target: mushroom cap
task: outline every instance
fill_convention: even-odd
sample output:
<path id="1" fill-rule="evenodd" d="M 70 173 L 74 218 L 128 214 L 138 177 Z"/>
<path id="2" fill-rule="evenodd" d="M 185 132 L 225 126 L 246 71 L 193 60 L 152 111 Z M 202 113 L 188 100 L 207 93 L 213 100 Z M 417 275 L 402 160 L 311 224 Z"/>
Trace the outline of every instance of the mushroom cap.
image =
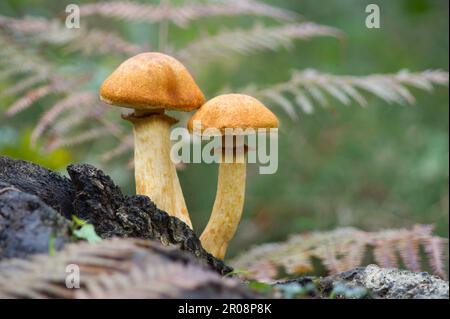
<path id="1" fill-rule="evenodd" d="M 226 128 L 239 129 L 263 129 L 278 128 L 279 122 L 276 116 L 256 98 L 242 94 L 225 94 L 215 97 L 208 101 L 189 119 L 188 128 L 191 133 L 194 129 L 194 121 L 201 121 L 200 129 L 203 134 L 206 129 L 218 129 L 224 136 Z"/>
<path id="2" fill-rule="evenodd" d="M 169 109 L 181 111 L 189 111 L 199 108 L 205 101 L 204 95 L 196 84 L 189 72 L 179 61 L 174 58 L 167 55 L 155 52 L 145 52 L 132 57 L 123 62 L 103 83 L 100 89 L 100 97 L 105 103 L 131 108 L 138 110 L 151 110 L 157 108 Z"/>

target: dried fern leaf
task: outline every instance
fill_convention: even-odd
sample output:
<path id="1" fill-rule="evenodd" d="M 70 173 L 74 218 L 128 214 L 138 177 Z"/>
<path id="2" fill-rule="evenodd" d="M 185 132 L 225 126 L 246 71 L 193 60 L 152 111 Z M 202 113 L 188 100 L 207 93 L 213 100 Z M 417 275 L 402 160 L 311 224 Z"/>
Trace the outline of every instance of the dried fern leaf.
<path id="1" fill-rule="evenodd" d="M 247 15 L 268 17 L 280 20 L 291 21 L 299 18 L 296 13 L 253 0 L 223 0 L 221 1 L 208 1 L 205 3 L 184 4 L 176 6 L 165 3 L 157 5 L 139 3 L 128 1 L 110 1 L 91 3 L 80 5 L 80 12 L 81 16 L 86 17 L 93 15 L 132 21 L 156 23 L 164 21 L 169 21 L 181 27 L 186 27 L 190 22 L 208 17 L 219 16 L 232 16 Z"/>
<path id="2" fill-rule="evenodd" d="M 5 116 L 13 116 L 27 109 L 37 102 L 41 99 L 48 96 L 63 93 L 63 95 L 70 91 L 76 90 L 90 78 L 85 75 L 70 74 L 70 76 L 64 76 L 55 71 L 55 67 L 45 60 L 40 58 L 34 51 L 27 48 L 23 48 L 7 38 L 0 33 L 0 54 L 4 59 L 0 59 L 0 61 L 8 61 L 4 64 L 0 63 L 0 74 L 9 74 L 9 76 L 14 76 L 20 74 L 28 74 L 17 81 L 18 82 L 1 93 L 17 97 L 17 99 L 13 104 L 9 106 L 5 112 Z M 34 87 L 37 84 L 41 85 Z"/>
<path id="3" fill-rule="evenodd" d="M 419 251 L 419 242 L 417 238 L 412 238 L 408 239 L 401 239 L 399 245 L 399 253 L 401 257 L 407 268 L 415 272 L 419 272 L 421 269 Z"/>
<path id="4" fill-rule="evenodd" d="M 333 37 L 342 37 L 343 33 L 337 29 L 331 27 L 308 22 L 308 23 L 287 24 L 280 26 L 273 26 L 269 27 L 258 25 L 249 30 L 241 29 L 230 31 L 225 31 L 213 36 L 207 36 L 191 43 L 187 47 L 176 53 L 181 59 L 192 63 L 200 61 L 202 62 L 217 59 L 229 58 L 231 53 L 239 53 L 244 55 L 248 55 L 257 51 L 268 50 L 276 51 L 281 47 L 288 48 L 292 46 L 294 40 L 307 40 L 316 37 L 330 36 Z"/>
<path id="5" fill-rule="evenodd" d="M 26 16 L 22 18 L 11 18 L 0 15 L 0 26 L 1 30 L 17 35 L 28 37 L 28 41 L 38 43 L 61 45 L 66 46 L 66 51 L 71 52 L 76 51 L 86 55 L 113 53 L 132 55 L 143 51 L 146 49 L 135 44 L 128 42 L 112 32 L 92 28 L 67 29 L 63 23 L 58 20 L 50 20 L 40 17 Z"/>
<path id="6" fill-rule="evenodd" d="M 27 92 L 27 94 L 19 99 L 8 108 L 5 113 L 8 116 L 12 116 L 24 110 L 40 99 L 52 93 L 52 89 L 53 89 L 51 85 L 44 85 L 37 88 Z"/>
<path id="7" fill-rule="evenodd" d="M 296 275 L 315 271 L 311 260 L 319 259 L 330 273 L 336 273 L 348 270 L 361 265 L 365 254 L 372 251 L 375 260 L 380 266 L 388 268 L 398 267 L 400 257 L 405 266 L 411 270 L 416 271 L 421 271 L 421 264 L 419 252 L 419 247 L 423 246 L 428 253 L 428 259 L 435 273 L 442 277 L 446 276 L 443 264 L 443 238 L 432 236 L 432 227 L 425 225 L 418 225 L 410 229 L 385 230 L 377 232 L 366 232 L 352 228 L 343 228 L 327 232 L 316 232 L 309 234 L 291 236 L 286 242 L 265 244 L 254 248 L 235 258 L 231 263 L 236 268 L 249 270 L 248 278 L 258 278 L 262 276 L 257 270 L 268 264 L 274 267 L 280 267 L 287 274 Z M 277 279 L 276 275 L 269 279 Z"/>
<path id="8" fill-rule="evenodd" d="M 328 101 L 327 96 L 335 99 L 345 105 L 350 105 L 353 101 L 362 106 L 366 106 L 367 102 L 363 93 L 369 93 L 377 97 L 390 104 L 394 103 L 401 104 L 411 104 L 415 103 L 415 98 L 408 88 L 408 86 L 424 90 L 430 91 L 434 85 L 448 85 L 449 76 L 448 72 L 437 70 L 428 70 L 421 72 L 413 73 L 406 70 L 402 70 L 394 74 L 377 74 L 365 76 L 345 76 L 333 75 L 319 72 L 315 70 L 309 69 L 302 71 L 293 71 L 291 79 L 286 82 L 277 84 L 267 88 L 258 90 L 253 87 L 244 89 L 243 91 L 255 94 L 263 99 L 265 98 L 270 100 L 284 109 L 290 117 L 295 119 L 296 117 L 290 107 L 286 107 L 288 98 L 281 99 L 280 96 L 286 96 L 292 94 L 298 105 L 302 109 L 307 113 L 311 113 L 314 104 L 324 107 L 328 106 Z M 278 97 L 276 99 L 270 98 L 274 96 Z"/>
<path id="9" fill-rule="evenodd" d="M 117 238 L 103 241 L 94 245 L 86 242 L 68 245 L 54 256 L 42 255 L 36 255 L 27 260 L 7 260 L 0 263 L 0 298 L 104 298 L 179 298 L 189 296 L 190 293 L 214 297 L 245 297 L 247 293 L 242 289 L 236 281 L 227 278 L 223 279 L 215 273 L 201 266 L 175 249 L 162 246 L 150 241 Z M 68 265 L 75 265 L 79 267 L 80 275 L 80 289 L 66 289 L 66 278 L 70 272 L 66 272 Z"/>
<path id="10" fill-rule="evenodd" d="M 52 141 L 50 145 L 48 145 L 47 150 L 50 152 L 58 148 L 65 147 L 70 147 L 82 144 L 96 139 L 103 136 L 109 136 L 111 132 L 110 130 L 104 127 L 100 127 L 98 128 L 94 128 L 86 130 L 79 134 L 75 136 L 69 137 L 59 137 Z"/>
<path id="11" fill-rule="evenodd" d="M 374 256 L 376 263 L 382 267 L 387 268 L 397 268 L 398 266 L 397 258 L 395 249 L 394 242 L 390 240 L 377 240 L 374 245 Z"/>
<path id="12" fill-rule="evenodd" d="M 430 265 L 435 273 L 444 279 L 448 278 L 445 268 L 443 260 L 444 260 L 444 252 L 447 252 L 448 257 L 448 242 L 441 238 L 437 237 L 428 237 L 423 239 L 425 250 L 427 254 Z"/>
<path id="13" fill-rule="evenodd" d="M 37 123 L 32 133 L 31 138 L 31 143 L 35 144 L 38 138 L 43 134 L 47 127 L 51 125 L 61 113 L 70 108 L 76 107 L 78 112 L 81 106 L 89 106 L 93 104 L 97 101 L 97 96 L 92 92 L 75 92 L 77 93 L 70 94 L 66 97 L 55 104 L 47 110 Z"/>
<path id="14" fill-rule="evenodd" d="M 28 90 L 36 85 L 48 80 L 48 74 L 42 73 L 38 73 L 30 76 L 24 79 L 9 87 L 2 92 L 5 95 L 9 95 L 11 96 L 20 94 L 23 92 Z"/>

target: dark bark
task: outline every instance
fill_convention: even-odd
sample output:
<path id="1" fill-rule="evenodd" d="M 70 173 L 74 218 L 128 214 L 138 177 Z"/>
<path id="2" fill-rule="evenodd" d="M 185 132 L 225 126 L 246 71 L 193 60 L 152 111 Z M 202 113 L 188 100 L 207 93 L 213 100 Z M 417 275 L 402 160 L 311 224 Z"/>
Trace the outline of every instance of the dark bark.
<path id="1" fill-rule="evenodd" d="M 70 241 L 69 230 L 69 222 L 46 204 L 36 196 L 22 192 L 11 185 L 0 182 L 0 259 L 17 257 L 22 258 L 30 254 L 43 253 L 48 253 L 50 242 L 52 239 L 54 247 L 57 250 L 62 248 L 65 242 Z"/>
<path id="2" fill-rule="evenodd" d="M 13 186 L 22 191 L 36 196 L 49 206 L 68 218 L 74 213 L 72 202 L 75 195 L 73 187 L 69 179 L 36 164 L 21 160 L 15 160 L 4 156 L 0 156 L 0 181 Z"/>
<path id="3" fill-rule="evenodd" d="M 14 187 L 24 192 L 38 196 L 45 203 L 70 220 L 72 214 L 93 224 L 98 235 L 103 238 L 118 237 L 128 237 L 157 240 L 166 245 L 177 245 L 183 250 L 192 254 L 200 260 L 222 274 L 229 273 L 232 269 L 205 251 L 195 233 L 185 224 L 177 218 L 170 216 L 165 212 L 158 209 L 152 201 L 146 196 L 125 196 L 109 177 L 100 170 L 90 165 L 83 164 L 71 165 L 67 167 L 70 179 L 31 163 L 19 160 L 15 160 L 5 157 L 0 157 L 0 181 L 5 185 Z M 41 211 L 25 210 L 21 208 L 16 208 L 3 218 L 5 225 L 16 222 L 15 216 L 40 215 Z M 14 252 L 14 256 L 24 255 L 42 251 L 27 250 L 26 247 L 19 246 L 15 248 L 23 251 Z M 11 230 L 4 229 L 3 232 L 8 231 L 8 235 L 3 235 L 4 241 L 20 234 L 12 234 L 19 229 L 15 228 L 10 235 Z M 45 237 L 35 232 L 36 239 L 39 243 Z M 47 217 L 51 210 L 42 208 L 42 213 L 46 211 Z M 13 213 L 16 209 L 20 213 Z"/>

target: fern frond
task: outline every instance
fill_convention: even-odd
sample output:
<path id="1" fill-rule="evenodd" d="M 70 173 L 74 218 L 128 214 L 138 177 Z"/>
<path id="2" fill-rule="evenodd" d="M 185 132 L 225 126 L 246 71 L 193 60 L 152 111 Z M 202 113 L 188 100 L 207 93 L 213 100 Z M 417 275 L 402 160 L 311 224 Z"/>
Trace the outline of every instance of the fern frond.
<path id="1" fill-rule="evenodd" d="M 49 136 L 63 136 L 68 133 L 79 125 L 85 123 L 86 119 L 88 118 L 88 114 L 84 113 L 80 114 L 74 111 L 68 110 L 65 114 L 65 116 L 60 117 L 56 123 L 49 128 Z"/>
<path id="2" fill-rule="evenodd" d="M 161 246 L 150 241 L 117 238 L 103 241 L 95 245 L 87 243 L 70 244 L 53 256 L 43 255 L 36 255 L 26 260 L 7 260 L 0 263 L 0 298 L 73 298 L 77 299 L 108 298 L 174 298 L 181 297 L 188 292 L 220 295 L 223 289 L 236 296 L 243 296 L 244 292 L 237 281 L 230 278 L 222 278 L 217 274 L 193 262 L 188 263 L 181 257 L 177 258 L 173 249 Z M 68 274 L 66 270 L 69 265 L 79 266 L 80 286 L 77 290 L 67 288 L 66 281 Z"/>
<path id="3" fill-rule="evenodd" d="M 316 37 L 322 37 L 326 36 L 335 37 L 343 37 L 343 33 L 339 30 L 331 27 L 308 22 L 269 27 L 257 25 L 248 30 L 242 29 L 231 31 L 225 31 L 216 35 L 204 37 L 191 43 L 185 48 L 178 53 L 181 59 L 189 61 L 193 60 L 202 62 L 216 58 L 229 58 L 231 53 L 239 53 L 245 55 L 251 54 L 256 51 L 269 50 L 275 51 L 281 47 L 288 48 L 292 47 L 294 40 L 307 40 Z"/>
<path id="4" fill-rule="evenodd" d="M 353 101 L 362 106 L 368 105 L 363 93 L 369 93 L 390 104 L 394 103 L 403 104 L 413 104 L 416 100 L 407 87 L 412 87 L 428 91 L 432 90 L 434 85 L 448 85 L 449 76 L 448 72 L 439 70 L 429 70 L 414 73 L 406 70 L 402 70 L 394 74 L 377 74 L 365 76 L 342 76 L 323 73 L 311 69 L 303 71 L 293 71 L 290 81 L 277 84 L 267 88 L 258 90 L 254 87 L 249 87 L 243 90 L 267 100 L 282 107 L 292 119 L 297 117 L 293 114 L 296 106 L 308 113 L 312 113 L 315 104 L 326 108 L 329 104 L 328 98 L 333 98 L 346 105 L 350 105 Z"/>
<path id="5" fill-rule="evenodd" d="M 28 90 L 38 84 L 40 84 L 45 81 L 48 80 L 48 74 L 40 73 L 36 74 L 34 74 L 20 81 L 4 90 L 2 93 L 6 95 L 10 95 L 11 96 L 20 94 L 25 91 Z"/>
<path id="6" fill-rule="evenodd" d="M 43 78 L 42 82 L 49 79 L 49 75 L 52 74 L 52 66 L 45 60 L 40 58 L 36 53 L 36 52 L 28 47 L 24 48 L 0 32 L 0 81 L 1 81 L 8 77 L 21 75 L 25 75 L 29 77 L 37 76 Z M 36 83 L 31 84 L 27 83 L 23 86 L 25 87 L 29 85 L 32 86 Z M 28 82 L 28 78 L 23 80 L 24 82 Z M 18 83 L 19 87 L 18 92 L 22 89 Z"/>
<path id="7" fill-rule="evenodd" d="M 435 273 L 444 279 L 448 277 L 445 270 L 443 254 L 446 249 L 448 253 L 448 245 L 443 238 L 435 237 L 427 237 L 423 239 L 425 250 L 427 254 L 430 265 Z"/>
<path id="8" fill-rule="evenodd" d="M 75 136 L 71 137 L 62 136 L 57 138 L 51 142 L 47 149 L 50 152 L 58 148 L 63 147 L 69 147 L 78 145 L 89 142 L 103 136 L 107 136 L 111 134 L 111 130 L 104 127 L 94 128 L 86 130 L 80 133 Z"/>
<path id="9" fill-rule="evenodd" d="M 361 265 L 363 261 L 364 255 L 366 251 L 366 247 L 365 244 L 358 242 L 353 242 L 352 244 L 345 248 L 346 253 L 342 259 L 341 263 L 344 270 L 350 269 L 356 265 Z"/>
<path id="10" fill-rule="evenodd" d="M 237 16 L 241 15 L 262 16 L 287 21 L 293 21 L 299 17 L 296 13 L 253 0 L 223 0 L 221 1 L 209 1 L 205 3 L 185 4 L 177 6 L 166 4 L 155 5 L 124 1 L 109 1 L 84 4 L 80 6 L 80 12 L 81 16 L 85 17 L 93 15 L 126 20 L 133 21 L 156 23 L 163 21 L 169 21 L 181 27 L 186 27 L 190 22 L 204 18 L 216 16 Z"/>
<path id="11" fill-rule="evenodd" d="M 286 242 L 265 244 L 254 248 L 235 258 L 231 263 L 234 267 L 249 270 L 248 278 L 256 278 L 260 276 L 259 268 L 268 263 L 277 267 L 281 267 L 287 274 L 296 275 L 314 271 L 313 258 L 321 261 L 329 273 L 335 273 L 349 270 L 362 264 L 365 253 L 372 251 L 374 259 L 380 266 L 388 268 L 397 267 L 400 257 L 407 268 L 414 271 L 420 271 L 421 265 L 419 254 L 419 246 L 423 246 L 428 253 L 428 258 L 435 274 L 445 278 L 446 274 L 443 265 L 443 239 L 432 235 L 430 226 L 419 225 L 409 229 L 387 230 L 376 232 L 366 232 L 352 228 L 344 228 L 326 232 L 317 232 L 309 234 L 291 236 Z M 408 240 L 412 244 L 407 244 Z M 270 279 L 278 278 L 275 276 Z"/>
<path id="12" fill-rule="evenodd" d="M 68 52 L 80 52 L 85 55 L 104 54 L 117 53 L 127 55 L 132 55 L 149 50 L 149 46 L 140 46 L 125 40 L 114 33 L 101 30 L 91 29 L 85 31 L 81 31 L 77 36 L 77 38 L 69 42 L 66 48 Z M 83 28 L 78 30 L 84 30 Z"/>
<path id="13" fill-rule="evenodd" d="M 58 120 L 56 124 L 51 130 L 49 136 L 51 137 L 56 137 L 49 142 L 47 149 L 50 151 L 62 146 L 73 146 L 83 144 L 94 140 L 98 137 L 105 136 L 114 137 L 121 141 L 125 139 L 125 134 L 119 126 L 109 119 L 105 118 L 104 114 L 108 107 L 102 103 L 89 103 L 96 99 L 96 95 L 92 95 L 86 104 L 78 105 L 78 109 L 70 112 L 66 112 L 62 118 Z M 86 125 L 86 121 L 90 123 L 90 125 Z M 86 94 L 90 94 L 90 92 L 86 92 Z M 94 127 L 91 129 L 88 127 Z"/>
<path id="14" fill-rule="evenodd" d="M 87 81 L 88 77 L 82 76 L 77 78 L 77 77 L 72 75 L 73 79 L 68 79 L 64 77 L 56 75 L 53 75 L 49 81 L 50 83 L 38 87 L 34 89 L 28 91 L 25 95 L 20 98 L 9 107 L 7 109 L 5 113 L 8 116 L 13 116 L 20 112 L 25 110 L 36 102 L 42 98 L 51 94 L 62 94 L 60 93 L 69 94 L 73 90 L 77 89 L 83 84 Z"/>
<path id="15" fill-rule="evenodd" d="M 40 17 L 26 16 L 20 19 L 0 16 L 0 30 L 11 33 L 16 36 L 28 37 L 28 41 L 38 43 L 51 44 L 65 46 L 68 52 L 80 52 L 86 55 L 113 53 L 128 55 L 136 54 L 148 49 L 126 41 L 112 32 L 95 29 L 91 27 L 89 28 L 69 29 L 65 27 L 63 23 L 56 19 L 50 20 Z"/>
<path id="16" fill-rule="evenodd" d="M 374 248 L 374 256 L 376 263 L 382 267 L 387 268 L 394 268 L 398 267 L 396 252 L 395 247 L 395 242 L 391 240 L 385 240 L 382 239 L 375 241 Z"/>
<path id="17" fill-rule="evenodd" d="M 40 65 L 39 62 L 31 60 L 23 60 L 19 57 L 14 55 L 14 51 L 9 51 L 8 54 L 4 54 L 3 61 L 8 61 L 7 65 L 0 62 L 0 82 L 9 77 L 21 75 L 40 74 L 44 74 L 46 69 L 45 69 L 44 65 Z M 24 57 L 23 55 L 20 56 Z"/>
<path id="18" fill-rule="evenodd" d="M 44 132 L 55 120 L 61 113 L 68 109 L 72 107 L 76 107 L 78 112 L 81 106 L 91 105 L 95 103 L 98 97 L 92 92 L 86 92 L 82 91 L 71 94 L 59 101 L 47 110 L 44 114 L 38 121 L 32 133 L 31 138 L 31 143 L 35 144 L 37 140 Z"/>
<path id="19" fill-rule="evenodd" d="M 8 116 L 12 116 L 24 110 L 40 99 L 52 93 L 52 89 L 53 89 L 52 85 L 48 85 L 46 84 L 35 89 L 28 91 L 27 94 L 19 99 L 8 108 L 5 113 Z"/>
<path id="20" fill-rule="evenodd" d="M 419 272 L 421 269 L 419 251 L 419 243 L 418 239 L 414 238 L 408 239 L 401 239 L 399 246 L 399 253 L 401 257 L 407 268 L 415 272 Z"/>

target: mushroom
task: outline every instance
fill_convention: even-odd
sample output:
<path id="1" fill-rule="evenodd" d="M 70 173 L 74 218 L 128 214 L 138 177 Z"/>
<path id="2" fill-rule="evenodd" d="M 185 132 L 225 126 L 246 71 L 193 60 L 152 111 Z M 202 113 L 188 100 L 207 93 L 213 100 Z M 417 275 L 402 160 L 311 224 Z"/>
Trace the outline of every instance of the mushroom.
<path id="1" fill-rule="evenodd" d="M 246 165 L 246 149 L 242 140 L 238 135 L 250 134 L 246 129 L 252 129 L 253 134 L 256 129 L 278 128 L 278 118 L 259 101 L 251 96 L 239 94 L 226 94 L 215 97 L 204 104 L 190 119 L 188 123 L 188 129 L 195 134 L 197 130 L 196 126 L 199 122 L 198 130 L 201 135 L 208 136 L 220 134 L 227 148 L 227 140 L 232 140 L 232 150 L 221 149 L 226 151 L 220 163 L 216 196 L 211 216 L 207 225 L 200 238 L 203 247 L 217 258 L 223 259 L 225 255 L 229 241 L 233 238 L 240 220 L 243 208 L 245 195 Z M 229 133 L 227 129 L 233 129 L 235 132 Z M 245 130 L 237 133 L 236 129 Z"/>
<path id="2" fill-rule="evenodd" d="M 203 94 L 186 68 L 177 60 L 169 56 L 155 52 L 148 52 L 136 55 L 123 62 L 103 83 L 100 90 L 100 99 L 109 104 L 134 109 L 134 113 L 121 116 L 133 123 L 134 131 L 134 158 L 136 193 L 149 196 L 158 207 L 171 215 L 178 217 L 192 228 L 192 226 L 174 165 L 170 157 L 170 128 L 177 120 L 165 114 L 164 110 L 191 111 L 200 107 L 205 101 Z"/>

